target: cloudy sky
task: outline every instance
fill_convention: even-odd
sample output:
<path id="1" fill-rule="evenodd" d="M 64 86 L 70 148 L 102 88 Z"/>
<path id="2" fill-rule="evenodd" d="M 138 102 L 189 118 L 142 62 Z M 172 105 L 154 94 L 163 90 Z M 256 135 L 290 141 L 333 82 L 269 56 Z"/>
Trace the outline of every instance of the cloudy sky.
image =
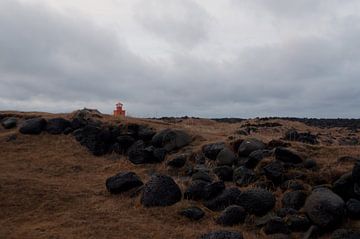
<path id="1" fill-rule="evenodd" d="M 84 107 L 97 108 L 104 113 L 110 113 L 116 101 L 123 101 L 130 115 L 144 117 L 165 116 L 236 117 L 276 116 L 321 117 L 360 117 L 360 1 L 354 0 L 204 0 L 6 0 L 0 0 L 0 110 L 31 110 L 57 112 L 67 112 Z"/>

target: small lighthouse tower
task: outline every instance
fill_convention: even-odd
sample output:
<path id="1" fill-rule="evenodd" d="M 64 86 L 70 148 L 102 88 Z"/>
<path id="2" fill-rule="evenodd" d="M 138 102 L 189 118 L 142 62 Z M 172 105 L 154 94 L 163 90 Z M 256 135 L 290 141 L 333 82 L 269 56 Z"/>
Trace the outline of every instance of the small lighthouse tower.
<path id="1" fill-rule="evenodd" d="M 114 116 L 117 117 L 121 116 L 125 116 L 125 110 L 123 110 L 123 104 L 120 102 L 119 101 L 116 105 L 116 109 L 114 111 Z"/>

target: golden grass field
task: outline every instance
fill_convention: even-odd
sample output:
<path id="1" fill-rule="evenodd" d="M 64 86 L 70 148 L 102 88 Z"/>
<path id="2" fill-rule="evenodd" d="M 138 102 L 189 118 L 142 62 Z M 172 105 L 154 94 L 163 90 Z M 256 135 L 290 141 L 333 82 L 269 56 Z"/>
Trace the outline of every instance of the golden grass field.
<path id="1" fill-rule="evenodd" d="M 210 211 L 197 202 L 184 200 L 172 206 L 160 208 L 145 208 L 141 206 L 139 196 L 132 197 L 128 194 L 120 195 L 112 195 L 105 190 L 105 179 L 121 171 L 129 170 L 135 172 L 146 182 L 151 172 L 157 171 L 169 174 L 176 180 L 183 190 L 186 185 L 179 172 L 169 171 L 164 163 L 152 165 L 133 165 L 123 156 L 116 155 L 94 156 L 78 143 L 72 135 L 52 135 L 45 133 L 36 136 L 19 134 L 18 129 L 5 130 L 0 126 L 0 238 L 121 238 L 127 239 L 136 238 L 178 238 L 197 238 L 203 233 L 220 229 L 244 232 L 244 238 L 266 238 L 262 232 L 250 226 L 223 227 L 215 224 L 214 219 L 219 213 Z M 360 146 L 339 146 L 335 140 L 350 133 L 346 128 L 321 129 L 307 126 L 301 123 L 281 120 L 276 120 L 284 126 L 273 128 L 263 128 L 249 136 L 261 139 L 265 142 L 281 138 L 286 130 L 292 128 L 302 131 L 309 131 L 320 134 L 321 143 L 316 146 L 292 142 L 292 147 L 316 160 L 321 167 L 320 171 L 314 173 L 313 178 L 324 178 L 330 182 L 352 168 L 352 163 L 336 163 L 337 158 L 344 156 L 360 156 Z M 228 137 L 241 138 L 248 137 L 235 134 L 244 122 L 235 124 L 219 123 L 210 120 L 190 119 L 174 124 L 156 120 L 128 118 L 120 120 L 147 124 L 157 129 L 168 128 L 181 128 L 187 130 L 194 138 L 193 143 L 184 150 L 198 151 L 204 143 L 220 141 L 231 142 Z M 206 211 L 205 217 L 196 223 L 178 215 L 180 209 L 190 205 L 197 205 Z M 56 115 L 44 113 L 29 113 L 7 112 L 22 117 L 34 115 L 40 115 L 46 118 L 55 117 L 71 117 L 66 114 Z M 102 120 L 115 123 L 119 121 L 110 116 L 104 116 Z M 335 139 L 333 145 L 327 145 L 326 139 L 331 136 Z M 8 137 L 15 134 L 16 140 L 7 142 Z M 360 227 L 358 222 L 348 222 L 354 227 Z M 281 196 L 281 191 L 277 191 L 277 195 Z M 295 238 L 301 238 L 299 233 Z"/>

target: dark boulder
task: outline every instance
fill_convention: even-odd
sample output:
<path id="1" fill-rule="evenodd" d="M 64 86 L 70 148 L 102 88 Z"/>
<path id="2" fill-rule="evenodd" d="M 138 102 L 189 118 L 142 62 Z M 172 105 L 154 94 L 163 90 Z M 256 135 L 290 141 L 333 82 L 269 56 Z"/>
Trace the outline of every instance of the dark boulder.
<path id="1" fill-rule="evenodd" d="M 137 129 L 137 133 L 136 135 L 138 139 L 145 141 L 150 141 L 156 133 L 157 132 L 153 129 L 147 126 L 143 125 L 139 125 Z"/>
<path id="2" fill-rule="evenodd" d="M 198 207 L 190 207 L 188 208 L 183 209 L 178 213 L 181 215 L 195 221 L 195 220 L 199 220 L 204 217 L 205 214 L 203 210 Z"/>
<path id="3" fill-rule="evenodd" d="M 244 140 L 240 145 L 238 151 L 238 155 L 241 156 L 248 156 L 253 152 L 257 150 L 265 149 L 265 145 L 262 141 L 255 139 L 247 139 L 249 140 Z"/>
<path id="4" fill-rule="evenodd" d="M 216 158 L 216 162 L 218 166 L 224 166 L 224 165 L 228 166 L 232 166 L 236 161 L 236 154 L 235 156 L 234 152 L 227 148 L 224 148 L 218 153 Z"/>
<path id="5" fill-rule="evenodd" d="M 173 168 L 180 168 L 184 166 L 186 162 L 187 158 L 187 155 L 185 154 L 180 154 L 182 155 L 178 155 L 174 157 L 174 158 L 167 162 L 167 165 Z"/>
<path id="6" fill-rule="evenodd" d="M 256 188 L 254 189 L 250 189 L 241 193 L 241 195 L 239 196 L 237 205 L 244 207 L 246 211 L 250 214 L 254 214 L 258 216 L 264 215 L 265 214 L 272 209 L 275 205 L 276 200 L 273 194 L 265 189 Z"/>
<path id="7" fill-rule="evenodd" d="M 285 142 L 281 140 L 274 139 L 272 140 L 267 144 L 267 148 L 270 149 L 272 149 L 278 147 L 287 147 L 291 146 L 291 144 L 287 142 Z"/>
<path id="8" fill-rule="evenodd" d="M 39 134 L 43 131 L 46 126 L 46 120 L 42 118 L 33 118 L 25 121 L 24 121 L 19 130 L 21 134 L 29 134 L 34 135 Z"/>
<path id="9" fill-rule="evenodd" d="M 263 169 L 265 176 L 275 184 L 280 184 L 283 180 L 284 175 L 285 171 L 284 167 L 282 162 L 275 160 L 266 165 Z"/>
<path id="10" fill-rule="evenodd" d="M 2 126 L 6 129 L 10 129 L 16 127 L 17 125 L 17 118 L 13 117 L 9 117 L 4 119 L 1 121 Z"/>
<path id="11" fill-rule="evenodd" d="M 181 148 L 191 143 L 192 139 L 190 135 L 184 131 L 180 130 L 172 129 L 165 129 L 155 134 L 152 138 L 152 143 L 155 147 L 167 149 L 165 150 L 170 151 Z"/>
<path id="12" fill-rule="evenodd" d="M 280 234 L 278 233 L 285 234 L 290 234 L 291 232 L 289 228 L 283 219 L 279 217 L 273 217 L 268 220 L 263 229 L 265 233 L 265 234 L 269 235 L 274 234 Z"/>
<path id="13" fill-rule="evenodd" d="M 331 239 L 359 239 L 360 237 L 360 231 L 358 231 L 350 229 L 338 229 L 334 231 L 331 236 Z"/>
<path id="14" fill-rule="evenodd" d="M 250 154 L 244 161 L 244 165 L 248 168 L 252 169 L 256 167 L 260 161 L 264 159 L 264 157 L 267 157 L 271 155 L 271 154 L 269 150 L 257 150 L 250 153 Z"/>
<path id="15" fill-rule="evenodd" d="M 118 194 L 129 190 L 135 188 L 139 187 L 143 185 L 143 183 L 139 177 L 133 172 L 121 172 L 111 177 L 106 180 L 106 187 L 109 192 L 113 194 Z"/>
<path id="16" fill-rule="evenodd" d="M 143 192 L 141 198 L 141 203 L 146 207 L 163 206 L 167 206 L 172 205 L 176 203 L 181 200 L 182 195 L 181 191 L 179 187 L 171 177 L 164 175 L 154 175 L 144 186 Z"/>
<path id="17" fill-rule="evenodd" d="M 244 208 L 240 206 L 234 205 L 227 207 L 220 215 L 216 220 L 216 223 L 225 226 L 231 226 L 239 224 L 244 222 L 245 219 L 247 214 Z"/>
<path id="18" fill-rule="evenodd" d="M 307 231 L 311 225 L 311 223 L 309 219 L 305 216 L 295 215 L 290 215 L 286 220 L 286 222 L 290 230 L 294 232 L 300 232 Z"/>
<path id="19" fill-rule="evenodd" d="M 307 215 L 312 222 L 322 228 L 330 228 L 339 224 L 342 220 L 344 216 L 345 212 L 345 204 L 343 200 L 337 195 L 327 188 L 320 187 L 315 189 L 314 189 L 310 196 L 306 200 L 304 208 Z"/>
<path id="20" fill-rule="evenodd" d="M 225 143 L 223 142 L 219 142 L 215 143 L 209 144 L 203 146 L 202 149 L 202 151 L 207 158 L 211 160 L 216 160 L 217 156 L 220 152 L 221 151 L 225 148 Z"/>
<path id="21" fill-rule="evenodd" d="M 205 187 L 210 183 L 200 180 L 194 180 L 196 181 L 192 181 L 192 182 L 187 188 L 184 193 L 184 199 L 193 200 L 200 200 L 204 199 L 205 191 Z"/>
<path id="22" fill-rule="evenodd" d="M 75 136 L 76 140 L 80 142 L 80 144 L 88 148 L 89 151 L 95 155 L 98 156 L 105 154 L 109 151 L 110 147 L 112 144 L 112 138 L 110 130 L 106 128 L 103 128 L 91 125 L 88 125 L 80 129 L 74 131 L 73 134 Z"/>
<path id="23" fill-rule="evenodd" d="M 217 176 L 220 180 L 227 181 L 232 181 L 233 179 L 233 171 L 232 167 L 228 166 L 218 166 L 213 169 L 213 171 Z"/>
<path id="24" fill-rule="evenodd" d="M 278 208 L 280 209 L 276 210 L 276 215 L 283 218 L 286 217 L 290 215 L 294 215 L 298 213 L 298 211 L 293 208 Z"/>
<path id="25" fill-rule="evenodd" d="M 219 181 L 206 185 L 204 188 L 204 200 L 209 200 L 217 196 L 221 193 L 222 193 L 225 188 L 225 185 L 223 181 Z"/>
<path id="26" fill-rule="evenodd" d="M 46 130 L 49 134 L 62 134 L 67 128 L 71 128 L 71 123 L 70 121 L 63 118 L 52 118 L 47 121 Z"/>
<path id="27" fill-rule="evenodd" d="M 306 159 L 303 163 L 304 167 L 307 169 L 309 169 L 314 170 L 318 168 L 318 166 L 316 160 L 310 159 Z"/>
<path id="28" fill-rule="evenodd" d="M 233 177 L 233 181 L 239 186 L 246 186 L 256 181 L 257 180 L 257 176 L 255 175 L 254 171 L 243 166 L 240 166 L 234 170 Z"/>
<path id="29" fill-rule="evenodd" d="M 303 142 L 303 143 L 314 144 L 318 144 L 317 136 L 312 134 L 309 132 L 300 133 L 295 130 L 296 129 L 292 129 L 288 131 L 287 131 L 284 137 L 285 140 Z"/>
<path id="30" fill-rule="evenodd" d="M 350 218 L 355 219 L 360 219 L 360 201 L 356 199 L 351 199 L 346 202 L 347 213 Z"/>
<path id="31" fill-rule="evenodd" d="M 129 148 L 134 144 L 135 140 L 132 136 L 124 134 L 125 135 L 120 135 L 116 137 L 116 141 L 119 145 L 120 149 L 120 153 L 126 153 Z"/>
<path id="32" fill-rule="evenodd" d="M 166 150 L 162 148 L 155 148 L 154 146 L 150 146 L 146 147 L 145 146 L 144 142 L 142 140 L 138 140 L 129 148 L 128 152 L 129 160 L 134 164 L 135 164 L 158 163 L 164 161 L 166 153 Z"/>
<path id="33" fill-rule="evenodd" d="M 243 237 L 242 233 L 237 232 L 225 231 L 215 231 L 211 232 L 204 234 L 200 236 L 200 239 L 243 239 Z"/>
<path id="34" fill-rule="evenodd" d="M 301 156 L 296 152 L 287 148 L 281 147 L 279 147 L 275 149 L 275 158 L 280 161 L 287 163 L 295 164 L 302 163 L 303 160 Z"/>
<path id="35" fill-rule="evenodd" d="M 354 188 L 354 183 L 351 172 L 350 172 L 343 175 L 333 183 L 333 185 L 332 190 L 338 195 L 346 201 L 351 198 L 358 198 L 359 196 L 355 193 Z"/>
<path id="36" fill-rule="evenodd" d="M 304 204 L 307 197 L 307 195 L 304 191 L 298 190 L 297 191 L 293 191 L 285 193 L 283 196 L 282 201 L 282 205 L 283 207 L 292 208 L 298 210 L 303 207 Z"/>
<path id="37" fill-rule="evenodd" d="M 352 177 L 354 184 L 354 190 L 356 194 L 360 195 L 360 160 L 359 160 L 357 161 L 356 161 L 352 171 Z"/>
<path id="38" fill-rule="evenodd" d="M 223 190 L 221 194 L 220 194 L 216 197 L 210 200 L 205 202 L 204 205 L 208 208 L 213 211 L 220 211 L 231 205 L 238 205 L 239 203 L 239 198 L 242 193 L 241 192 L 238 188 L 228 188 L 224 190 Z"/>
<path id="39" fill-rule="evenodd" d="M 213 180 L 212 178 L 207 171 L 203 170 L 197 170 L 199 171 L 195 171 L 192 175 L 192 179 L 193 181 L 200 180 L 211 183 Z"/>

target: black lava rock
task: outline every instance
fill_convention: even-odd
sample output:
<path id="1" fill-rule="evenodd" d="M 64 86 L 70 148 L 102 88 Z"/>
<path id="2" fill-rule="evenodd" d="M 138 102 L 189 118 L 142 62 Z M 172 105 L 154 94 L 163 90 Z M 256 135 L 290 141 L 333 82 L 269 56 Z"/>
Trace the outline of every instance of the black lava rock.
<path id="1" fill-rule="evenodd" d="M 199 220 L 204 217 L 205 214 L 203 210 L 197 207 L 190 207 L 188 208 L 182 209 L 179 213 L 179 214 L 188 218 L 192 220 Z"/>
<path id="2" fill-rule="evenodd" d="M 307 195 L 304 191 L 298 190 L 296 191 L 288 192 L 283 195 L 282 202 L 283 207 L 292 208 L 298 210 L 303 207 L 304 204 L 307 197 Z"/>
<path id="3" fill-rule="evenodd" d="M 219 142 L 215 143 L 209 144 L 203 146 L 202 149 L 202 151 L 207 158 L 211 160 L 216 160 L 217 156 L 220 152 L 222 150 L 225 148 L 225 143 L 223 142 Z"/>
<path id="4" fill-rule="evenodd" d="M 220 211 L 231 205 L 239 205 L 239 199 L 241 194 L 242 194 L 240 190 L 237 188 L 228 188 L 224 190 L 223 191 L 223 192 L 216 197 L 210 200 L 205 202 L 204 205 L 208 208 L 213 211 Z"/>
<path id="5" fill-rule="evenodd" d="M 286 163 L 290 163 L 295 164 L 302 163 L 303 160 L 301 156 L 296 152 L 287 148 L 281 147 L 279 147 L 275 149 L 275 158 L 278 160 Z"/>
<path id="6" fill-rule="evenodd" d="M 264 230 L 265 234 L 269 235 L 270 234 L 276 234 L 280 233 L 285 234 L 290 234 L 291 232 L 288 226 L 282 218 L 278 217 L 272 217 L 274 218 L 270 218 L 266 224 L 265 223 Z"/>
<path id="7" fill-rule="evenodd" d="M 185 191 L 184 194 L 184 199 L 193 200 L 200 200 L 204 199 L 205 191 L 205 187 L 210 183 L 200 180 L 196 180 L 192 182 Z"/>
<path id="8" fill-rule="evenodd" d="M 42 118 L 34 118 L 24 121 L 23 123 L 19 130 L 21 132 L 19 133 L 26 134 L 35 135 L 39 134 L 43 131 L 46 126 L 46 120 Z"/>
<path id="9" fill-rule="evenodd" d="M 255 189 L 250 189 L 241 193 L 241 195 L 239 196 L 237 205 L 244 207 L 246 211 L 250 214 L 254 214 L 260 216 L 265 214 L 269 211 L 275 206 L 275 202 L 276 200 L 273 194 L 270 192 L 264 189 L 257 188 Z"/>
<path id="10" fill-rule="evenodd" d="M 243 223 L 245 219 L 247 214 L 244 208 L 240 206 L 234 205 L 227 207 L 216 220 L 216 223 L 225 226 L 232 226 L 241 223 Z"/>
<path id="11" fill-rule="evenodd" d="M 171 177 L 163 175 L 154 175 L 144 186 L 144 187 L 141 199 L 141 203 L 146 207 L 163 206 L 167 206 L 172 205 L 176 203 L 181 200 L 182 194 L 180 189 L 178 185 L 174 181 Z"/>
<path id="12" fill-rule="evenodd" d="M 356 199 L 351 199 L 347 201 L 346 206 L 347 210 L 347 214 L 348 214 L 350 218 L 355 219 L 360 219 L 360 201 Z"/>
<path id="13" fill-rule="evenodd" d="M 257 179 L 257 177 L 254 171 L 243 166 L 240 166 L 234 170 L 233 177 L 233 181 L 239 186 L 246 186 L 256 181 Z"/>
<path id="14" fill-rule="evenodd" d="M 168 166 L 175 168 L 180 168 L 184 166 L 186 162 L 187 156 L 188 155 L 183 154 L 181 155 L 179 155 L 174 158 L 167 163 Z"/>
<path id="15" fill-rule="evenodd" d="M 265 145 L 262 141 L 255 139 L 247 139 L 249 140 L 244 140 L 240 145 L 238 151 L 238 155 L 241 156 L 248 156 L 253 152 L 257 150 L 265 149 Z"/>
<path id="16" fill-rule="evenodd" d="M 311 194 L 306 200 L 304 208 L 307 215 L 312 222 L 322 228 L 330 228 L 339 224 L 342 220 L 345 214 L 345 204 L 343 200 L 337 195 L 330 190 L 326 188 L 321 187 L 313 190 Z"/>
<path id="17" fill-rule="evenodd" d="M 2 126 L 6 129 L 10 129 L 16 127 L 17 125 L 17 118 L 13 117 L 9 117 L 4 119 L 1 121 Z"/>
<path id="18" fill-rule="evenodd" d="M 167 149 L 165 150 L 170 151 L 181 148 L 191 143 L 192 139 L 190 135 L 184 131 L 180 130 L 172 129 L 165 129 L 155 134 L 152 139 L 152 143 L 155 147 Z"/>
<path id="19" fill-rule="evenodd" d="M 47 121 L 46 130 L 49 134 L 62 134 L 67 128 L 71 128 L 71 122 L 68 120 L 61 118 L 52 118 L 54 119 L 50 119 Z"/>
<path id="20" fill-rule="evenodd" d="M 106 187 L 109 192 L 113 194 L 118 194 L 129 190 L 135 188 L 139 187 L 143 185 L 143 183 L 139 177 L 133 172 L 121 172 L 111 177 L 106 180 Z"/>
<path id="21" fill-rule="evenodd" d="M 232 167 L 228 166 L 218 166 L 213 169 L 213 172 L 217 175 L 220 180 L 227 181 L 232 181 L 233 179 L 233 171 Z"/>

